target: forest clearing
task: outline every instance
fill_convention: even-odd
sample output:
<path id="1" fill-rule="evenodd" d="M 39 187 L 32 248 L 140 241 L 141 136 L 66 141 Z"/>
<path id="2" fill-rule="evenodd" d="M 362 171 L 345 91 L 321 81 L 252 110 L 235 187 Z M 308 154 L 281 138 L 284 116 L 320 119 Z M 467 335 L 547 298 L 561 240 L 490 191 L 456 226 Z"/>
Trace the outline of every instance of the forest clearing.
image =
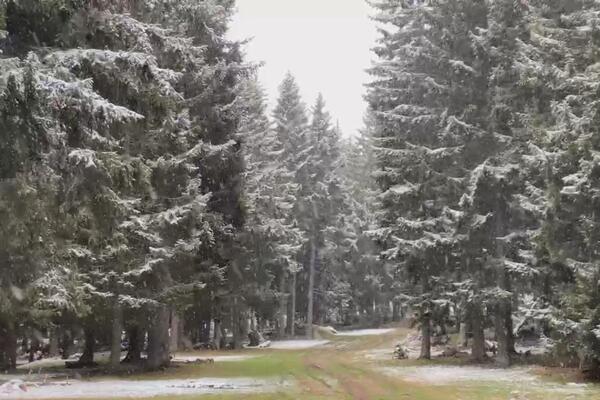
<path id="1" fill-rule="evenodd" d="M 45 386 L 32 380 L 28 392 L 14 392 L 10 395 L 0 393 L 0 399 L 132 399 L 253 399 L 346 399 L 350 400 L 373 399 L 390 400 L 403 398 L 417 400 L 457 399 L 472 400 L 486 399 L 495 400 L 594 400 L 600 397 L 600 385 L 581 382 L 575 370 L 571 370 L 570 375 L 561 370 L 522 365 L 508 369 L 499 369 L 492 364 L 474 365 L 457 358 L 436 358 L 429 362 L 393 359 L 393 345 L 415 331 L 404 328 L 398 328 L 364 336 L 356 334 L 330 336 L 327 342 L 312 348 L 277 350 L 267 348 L 230 352 L 207 352 L 177 353 L 173 360 L 173 366 L 166 371 L 127 375 L 92 377 L 67 380 L 63 377 L 48 380 Z M 37 374 L 59 374 L 60 368 L 52 367 L 48 369 L 37 370 Z M 214 364 L 189 362 L 195 359 L 214 359 Z"/>
<path id="2" fill-rule="evenodd" d="M 0 399 L 158 398 L 267 399 L 598 400 L 600 376 L 600 0 L 0 0 Z"/>

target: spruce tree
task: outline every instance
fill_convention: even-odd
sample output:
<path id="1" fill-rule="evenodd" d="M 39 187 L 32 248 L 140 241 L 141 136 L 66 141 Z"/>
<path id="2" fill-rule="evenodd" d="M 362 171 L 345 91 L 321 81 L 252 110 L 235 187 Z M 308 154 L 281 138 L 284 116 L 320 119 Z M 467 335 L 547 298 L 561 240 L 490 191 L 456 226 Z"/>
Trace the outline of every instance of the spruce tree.
<path id="1" fill-rule="evenodd" d="M 298 217 L 300 225 L 304 232 L 308 245 L 304 264 L 308 274 L 307 297 L 307 337 L 312 337 L 312 325 L 315 320 L 314 315 L 315 311 L 321 323 L 325 318 L 324 309 L 319 306 L 319 302 L 325 299 L 315 297 L 315 288 L 319 286 L 319 292 L 324 294 L 327 283 L 327 269 L 334 263 L 339 262 L 334 259 L 326 260 L 327 243 L 332 244 L 331 237 L 328 241 L 327 234 L 335 225 L 343 210 L 344 198 L 338 173 L 339 166 L 340 148 L 338 132 L 332 127 L 330 114 L 325 111 L 325 103 L 323 97 L 319 95 L 312 109 L 312 118 L 309 126 L 305 144 L 306 161 L 300 166 L 297 176 L 298 182 L 301 186 L 299 194 Z"/>
<path id="2" fill-rule="evenodd" d="M 299 88 L 293 76 L 289 72 L 279 86 L 279 95 L 276 106 L 273 112 L 273 118 L 276 142 L 274 147 L 275 161 L 281 168 L 285 168 L 281 183 L 285 185 L 295 184 L 297 192 L 293 206 L 293 212 L 289 214 L 288 224 L 302 229 L 302 242 L 308 240 L 299 212 L 301 205 L 300 201 L 302 196 L 302 170 L 308 159 L 307 147 L 308 125 L 308 119 L 306 115 L 306 108 L 301 99 Z M 287 287 L 286 283 L 289 277 L 289 269 L 282 266 L 277 279 L 280 299 L 279 325 L 280 333 L 284 331 L 284 313 Z M 297 281 L 297 270 L 292 270 L 292 283 Z M 292 298 L 295 299 L 296 290 L 295 283 L 291 289 Z"/>
<path id="3" fill-rule="evenodd" d="M 375 236 L 384 249 L 382 256 L 388 261 L 397 265 L 396 276 L 402 280 L 401 295 L 417 312 L 417 318 L 422 330 L 421 358 L 429 358 L 433 315 L 439 315 L 438 306 L 444 308 L 449 299 L 440 299 L 441 292 L 447 293 L 446 286 L 456 261 L 454 249 L 457 245 L 456 229 L 460 199 L 465 189 L 470 167 L 475 163 L 470 157 L 480 157 L 474 147 L 483 133 L 476 123 L 474 91 L 469 85 L 481 82 L 475 65 L 471 65 L 475 58 L 469 38 L 470 32 L 476 30 L 480 23 L 481 4 L 469 5 L 452 2 L 388 2 L 376 3 L 379 14 L 375 20 L 393 26 L 387 30 L 381 29 L 381 38 L 375 51 L 379 59 L 371 70 L 374 80 L 369 86 L 368 98 L 375 128 L 374 139 L 378 167 L 375 175 L 383 192 L 381 196 L 381 227 Z M 474 15 L 465 26 L 467 8 Z"/>
<path id="4" fill-rule="evenodd" d="M 166 1 L 151 4 L 113 2 L 73 3 L 56 8 L 54 2 L 9 2 L 7 8 L 8 54 L 20 55 L 42 44 L 47 46 L 36 66 L 42 91 L 47 94 L 58 139 L 48 144 L 56 151 L 55 173 L 60 177 L 61 223 L 55 229 L 81 283 L 88 293 L 87 306 L 93 310 L 95 319 L 104 318 L 114 321 L 113 348 L 120 339 L 119 319 L 122 309 L 148 311 L 149 350 L 148 365 L 154 368 L 168 363 L 168 332 L 171 309 L 186 304 L 210 281 L 222 286 L 225 279 L 235 230 L 241 226 L 243 217 L 239 200 L 241 163 L 239 144 L 235 137 L 239 117 L 226 108 L 237 98 L 238 83 L 245 70 L 237 44 L 225 41 L 224 36 L 232 3 Z M 88 329 L 86 350 L 82 361 L 92 361 L 94 332 L 82 313 L 78 316 Z M 33 26 L 26 21 L 39 20 L 49 23 Z"/>
<path id="5" fill-rule="evenodd" d="M 247 215 L 245 228 L 241 235 L 241 245 L 238 263 L 238 267 L 251 275 L 239 274 L 246 279 L 238 284 L 249 286 L 244 292 L 247 302 L 257 311 L 268 309 L 265 305 L 279 298 L 279 307 L 277 314 L 281 336 L 285 335 L 283 319 L 288 313 L 286 307 L 290 296 L 294 297 L 295 287 L 290 288 L 289 295 L 286 287 L 281 287 L 281 276 L 294 276 L 298 269 L 297 255 L 302 245 L 302 234 L 290 213 L 296 203 L 296 195 L 298 187 L 294 182 L 294 174 L 287 169 L 287 164 L 281 162 L 281 151 L 284 146 L 279 140 L 266 113 L 266 101 L 264 92 L 254 77 L 245 82 L 239 101 L 242 108 L 241 115 L 240 134 L 244 149 L 246 168 L 244 183 L 244 202 Z M 294 323 L 292 316 L 288 322 L 292 335 Z M 260 313 L 260 317 L 270 319 L 276 316 Z M 295 315 L 295 307 L 291 305 L 291 315 Z M 239 286 L 234 289 L 239 292 Z"/>
<path id="6" fill-rule="evenodd" d="M 583 1 L 566 2 L 555 1 L 550 3 L 534 2 L 536 13 L 544 23 L 536 26 L 535 34 L 548 66 L 546 89 L 552 102 L 548 104 L 548 123 L 536 137 L 536 143 L 545 150 L 549 162 L 545 192 L 548 202 L 542 229 L 537 241 L 537 251 L 541 276 L 539 291 L 546 305 L 554 306 L 554 315 L 542 315 L 551 322 L 556 341 L 554 355 L 595 372 L 600 364 L 598 332 L 598 296 L 597 201 L 597 149 L 598 94 L 596 89 L 597 73 L 596 63 L 598 51 L 598 5 L 593 2 Z"/>
<path id="7" fill-rule="evenodd" d="M 0 370 L 16 368 L 17 337 L 24 335 L 26 330 L 34 326 L 41 328 L 46 321 L 41 318 L 51 307 L 35 297 L 38 292 L 36 282 L 53 269 L 53 251 L 56 245 L 53 214 L 53 210 L 57 205 L 59 185 L 57 177 L 53 170 L 53 155 L 46 144 L 56 138 L 54 129 L 58 127 L 50 121 L 47 93 L 39 89 L 35 60 L 19 62 L 13 59 L 13 68 L 9 71 L 0 73 L 0 192 L 0 208 L 3 222 L 0 234 L 2 245 L 0 252 L 0 286 L 1 290 L 0 301 Z"/>
<path id="8" fill-rule="evenodd" d="M 341 323 L 352 323 L 350 316 L 358 313 L 371 323 L 376 324 L 382 321 L 381 315 L 374 313 L 373 305 L 384 306 L 393 301 L 393 318 L 399 319 L 399 302 L 395 301 L 392 286 L 394 282 L 379 257 L 378 248 L 370 233 L 377 228 L 378 193 L 375 180 L 372 175 L 375 171 L 375 160 L 372 143 L 370 119 L 367 119 L 367 127 L 355 138 L 345 140 L 342 145 L 341 175 L 346 204 L 344 211 L 342 224 L 338 228 L 341 236 L 337 243 L 343 253 L 343 260 L 336 272 L 340 286 L 345 289 L 344 295 L 339 301 L 345 301 L 344 307 L 340 307 Z"/>

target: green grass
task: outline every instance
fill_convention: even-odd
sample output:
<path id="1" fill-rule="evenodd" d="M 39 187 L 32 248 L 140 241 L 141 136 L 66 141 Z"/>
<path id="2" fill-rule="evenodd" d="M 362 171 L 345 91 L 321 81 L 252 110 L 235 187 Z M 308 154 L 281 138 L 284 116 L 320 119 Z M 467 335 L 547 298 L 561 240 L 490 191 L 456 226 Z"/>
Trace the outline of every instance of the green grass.
<path id="1" fill-rule="evenodd" d="M 278 352 L 267 352 L 257 357 L 238 361 L 216 362 L 213 364 L 178 364 L 164 371 L 148 372 L 131 375 L 108 375 L 94 378 L 100 380 L 113 379 L 117 377 L 121 379 L 150 380 L 163 379 L 186 379 L 206 377 L 217 378 L 230 378 L 241 377 L 260 378 L 296 376 L 306 371 L 301 361 L 305 353 L 300 352 L 286 351 L 280 351 Z"/>
<path id="2" fill-rule="evenodd" d="M 556 391 L 554 383 L 560 382 L 564 377 L 554 377 L 554 371 L 545 371 L 543 383 L 547 379 L 548 384 L 531 385 L 518 382 L 472 382 L 439 386 L 403 381 L 401 377 L 389 377 L 377 371 L 377 367 L 386 366 L 462 365 L 469 361 L 458 359 L 438 359 L 431 361 L 416 360 L 396 361 L 367 361 L 359 353 L 364 350 L 391 347 L 405 332 L 399 331 L 394 335 L 383 337 L 333 337 L 333 346 L 326 348 L 299 350 L 266 350 L 241 354 L 259 355 L 257 357 L 239 361 L 219 362 L 212 364 L 188 364 L 175 367 L 163 372 L 144 373 L 120 378 L 141 380 L 158 379 L 186 379 L 208 377 L 220 378 L 248 377 L 260 379 L 286 379 L 296 384 L 274 393 L 222 394 L 154 397 L 140 400 L 165 400 L 169 399 L 192 400 L 345 400 L 505 400 L 513 399 L 544 400 L 600 400 L 600 386 L 590 385 L 583 394 L 572 394 L 564 391 Z M 193 353 L 202 358 L 210 357 L 216 353 Z"/>

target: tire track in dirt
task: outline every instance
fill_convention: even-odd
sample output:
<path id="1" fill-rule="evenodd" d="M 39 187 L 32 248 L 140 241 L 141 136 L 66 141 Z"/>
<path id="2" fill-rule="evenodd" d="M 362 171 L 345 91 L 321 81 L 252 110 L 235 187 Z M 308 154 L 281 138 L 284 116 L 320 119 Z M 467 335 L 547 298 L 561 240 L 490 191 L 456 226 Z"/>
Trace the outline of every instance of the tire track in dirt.
<path id="1" fill-rule="evenodd" d="M 399 330 L 384 336 L 375 336 L 341 341 L 331 348 L 308 352 L 303 358 L 303 362 L 314 374 L 303 383 L 303 390 L 314 396 L 345 398 L 355 400 L 395 399 L 408 395 L 398 387 L 398 383 L 379 373 L 374 369 L 374 365 L 365 358 L 359 356 L 362 351 L 379 347 L 386 345 L 391 346 L 402 334 Z"/>

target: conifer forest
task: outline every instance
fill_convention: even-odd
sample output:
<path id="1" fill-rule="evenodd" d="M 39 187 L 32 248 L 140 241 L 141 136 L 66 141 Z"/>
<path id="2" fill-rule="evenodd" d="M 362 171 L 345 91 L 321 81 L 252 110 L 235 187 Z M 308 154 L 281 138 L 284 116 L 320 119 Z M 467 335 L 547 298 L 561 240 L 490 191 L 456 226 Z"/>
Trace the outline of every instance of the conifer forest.
<path id="1" fill-rule="evenodd" d="M 234 0 L 0 0 L 0 372 L 0 399 L 239 399 L 600 400 L 600 272 L 600 2 L 593 0 L 368 0 L 370 22 L 377 32 L 363 89 L 366 112 L 359 132 L 344 132 L 325 95 L 307 99 L 291 64 L 272 97 L 260 79 L 261 63 L 249 59 L 245 49 L 253 39 L 235 40 L 227 33 L 238 9 Z M 308 60 L 317 72 L 323 59 Z"/>

